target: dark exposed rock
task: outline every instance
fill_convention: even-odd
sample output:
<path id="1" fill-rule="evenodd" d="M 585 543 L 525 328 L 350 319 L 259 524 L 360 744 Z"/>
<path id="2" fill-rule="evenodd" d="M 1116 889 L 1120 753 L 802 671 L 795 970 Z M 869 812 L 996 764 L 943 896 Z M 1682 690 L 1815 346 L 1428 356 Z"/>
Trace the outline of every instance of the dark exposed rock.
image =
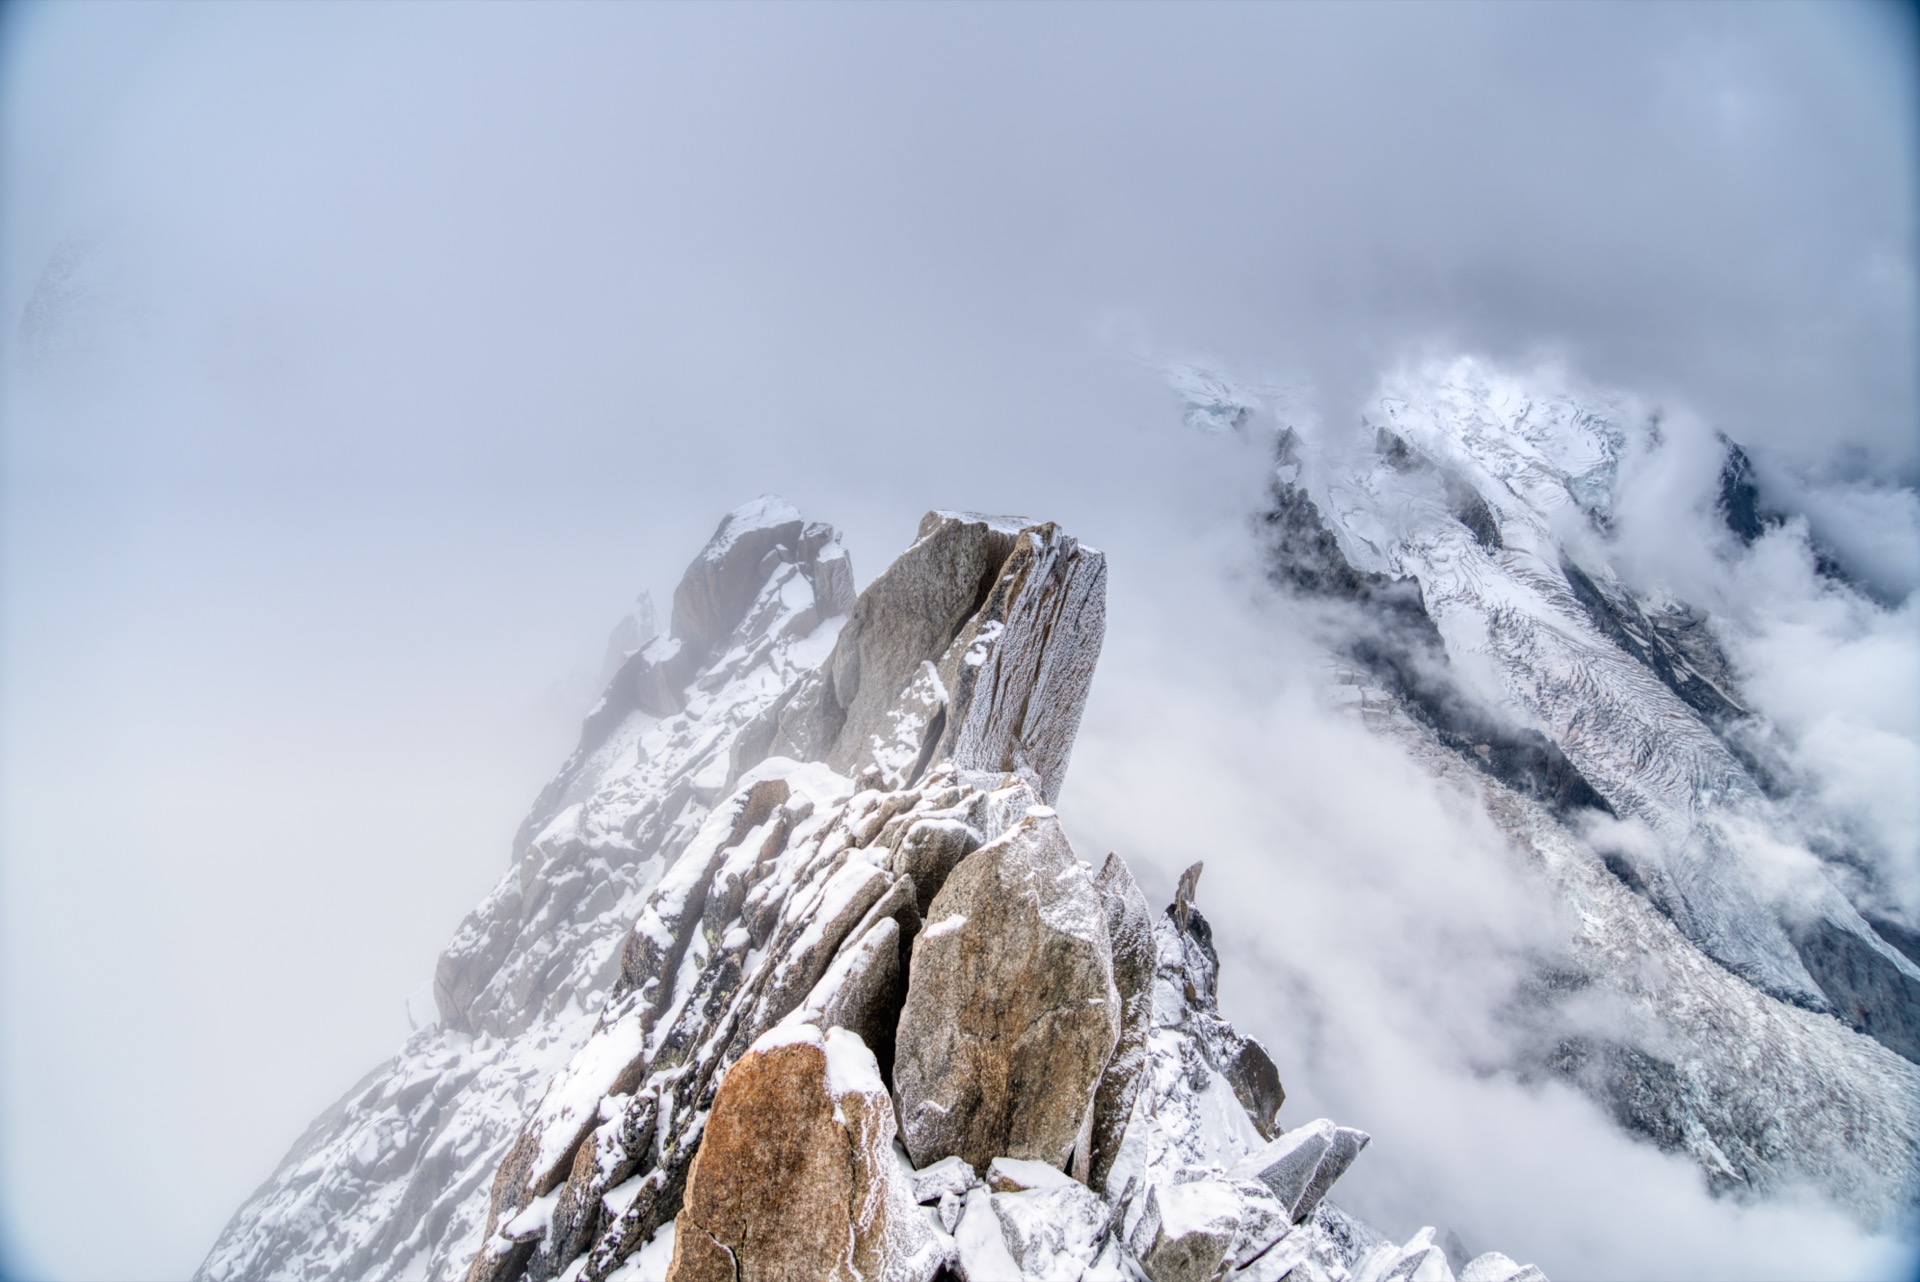
<path id="1" fill-rule="evenodd" d="M 1483 498 L 1469 490 L 1456 501 L 1454 512 L 1455 518 L 1472 533 L 1483 548 L 1490 552 L 1502 549 L 1504 544 L 1495 516 Z"/>
<path id="2" fill-rule="evenodd" d="M 1727 528 L 1745 545 L 1750 545 L 1769 529 L 1783 524 L 1783 517 L 1763 506 L 1750 458 L 1739 445 L 1723 435 L 1719 438 L 1726 452 L 1719 480 L 1718 509 Z"/>
<path id="3" fill-rule="evenodd" d="M 1805 922 L 1789 922 L 1789 931 L 1801 959 L 1843 1020 L 1909 1060 L 1920 1062 L 1920 980 L 1887 943 L 1822 916 Z"/>
<path id="4" fill-rule="evenodd" d="M 1779 1120 L 1750 1099 L 1708 1094 L 1685 1066 L 1623 1042 L 1576 1037 L 1563 1040 L 1540 1064 L 1549 1072 L 1576 1084 L 1602 1104 L 1620 1127 L 1668 1152 L 1687 1152 L 1710 1142 L 1711 1160 L 1701 1166 L 1709 1186 L 1717 1192 L 1745 1192 L 1768 1183 L 1786 1142 Z"/>
<path id="5" fill-rule="evenodd" d="M 1201 866 L 1196 863 L 1183 875 L 1175 900 L 1164 913 L 1173 936 L 1171 949 L 1159 949 L 1157 966 L 1166 967 L 1170 951 L 1178 969 L 1173 979 L 1182 993 L 1187 1007 L 1184 1022 L 1207 1060 L 1224 1077 L 1261 1137 L 1271 1139 L 1278 1131 L 1277 1117 L 1286 1095 L 1272 1058 L 1258 1041 L 1239 1033 L 1217 1013 L 1219 962 L 1208 921 L 1191 903 Z"/>
<path id="6" fill-rule="evenodd" d="M 1685 608 L 1652 617 L 1622 591 L 1608 591 L 1572 561 L 1562 561 L 1561 568 L 1568 585 L 1597 630 L 1654 673 L 1679 698 L 1715 727 L 1748 714 L 1730 692 L 1734 686 L 1726 659 L 1708 631 L 1703 617 Z"/>
<path id="7" fill-rule="evenodd" d="M 1405 474 L 1419 472 L 1437 474 L 1443 486 L 1454 517 L 1473 534 L 1483 549 L 1489 552 L 1500 550 L 1504 545 L 1496 518 L 1484 499 L 1454 469 L 1436 466 L 1425 456 L 1415 453 L 1404 438 L 1383 428 L 1376 428 L 1375 448 L 1382 460 L 1395 471 Z"/>
<path id="8" fill-rule="evenodd" d="M 1920 930 L 1881 913 L 1867 912 L 1864 918 L 1881 938 L 1916 964 L 1920 964 Z"/>
<path id="9" fill-rule="evenodd" d="M 1725 452 L 1719 483 L 1717 509 L 1726 527 L 1745 546 L 1750 546 L 1767 532 L 1784 526 L 1791 514 L 1767 500 L 1750 457 L 1741 446 L 1723 434 L 1718 437 Z M 1888 605 L 1896 603 L 1871 584 L 1857 580 L 1846 568 L 1832 549 L 1815 534 L 1810 540 L 1816 572 L 1834 582 L 1858 589 Z"/>

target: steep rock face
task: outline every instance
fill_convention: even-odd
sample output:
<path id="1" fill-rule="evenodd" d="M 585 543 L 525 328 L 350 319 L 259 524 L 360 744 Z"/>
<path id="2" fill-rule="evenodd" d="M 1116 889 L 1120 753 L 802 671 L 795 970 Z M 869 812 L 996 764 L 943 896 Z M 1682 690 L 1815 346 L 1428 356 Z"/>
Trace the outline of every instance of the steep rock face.
<path id="1" fill-rule="evenodd" d="M 927 923 L 915 940 L 894 1068 L 906 1146 L 917 1166 L 956 1155 L 978 1169 L 1001 1155 L 1062 1166 L 1073 1152 L 1118 1036 L 1121 1015 L 1104 904 L 1051 811 L 1036 805 L 1004 835 L 961 861 L 932 902 Z"/>
<path id="2" fill-rule="evenodd" d="M 1658 443 L 1658 425 L 1637 423 L 1623 405 L 1582 405 L 1565 396 L 1535 397 L 1469 361 L 1390 386 L 1368 416 L 1375 440 L 1371 458 L 1282 432 L 1264 530 L 1273 580 L 1300 594 L 1351 604 L 1345 654 L 1404 711 L 1470 765 L 1577 823 L 1581 808 L 1602 809 L 1647 825 L 1658 857 L 1614 853 L 1614 872 L 1642 893 L 1708 956 L 1776 998 L 1832 1014 L 1911 1060 L 1920 1057 L 1920 968 L 1876 930 L 1848 895 L 1859 869 L 1836 864 L 1801 879 L 1783 896 L 1771 870 L 1742 853 L 1743 830 L 1777 826 L 1768 802 L 1769 775 L 1742 730 L 1752 716 L 1704 615 L 1681 601 L 1639 601 L 1603 558 L 1620 466 L 1635 438 Z M 1730 531 L 1748 543 L 1766 527 L 1746 456 L 1729 442 L 1719 501 Z M 1567 538 L 1569 516 L 1597 532 L 1598 538 Z"/>
<path id="3" fill-rule="evenodd" d="M 1057 796 L 1104 635 L 1105 559 L 1050 524 L 936 511 L 924 519 L 915 542 L 864 592 L 820 677 L 796 690 L 771 727 L 771 752 L 821 761 L 850 776 L 874 770 L 873 781 L 894 787 L 912 784 L 931 763 L 947 759 L 962 769 L 1014 772 L 1030 779 L 1045 801 Z"/>
<path id="4" fill-rule="evenodd" d="M 1448 679 L 1448 652 L 1415 576 L 1358 570 L 1349 560 L 1301 477 L 1301 441 L 1290 429 L 1279 436 L 1268 504 L 1259 521 L 1272 581 L 1291 590 L 1352 605 L 1363 621 L 1342 643 L 1347 655 L 1390 688 L 1399 703 L 1445 742 L 1486 773 L 1568 814 L 1588 809 L 1611 812 L 1609 803 L 1556 745 L 1538 731 L 1498 713 Z M 1383 433 L 1395 472 L 1418 472 L 1406 443 Z M 1441 493 L 1449 498 L 1461 483 L 1449 473 Z M 1476 535 L 1475 539 L 1490 550 L 1506 546 Z M 1461 527 L 1474 534 L 1475 523 L 1460 521 Z"/>

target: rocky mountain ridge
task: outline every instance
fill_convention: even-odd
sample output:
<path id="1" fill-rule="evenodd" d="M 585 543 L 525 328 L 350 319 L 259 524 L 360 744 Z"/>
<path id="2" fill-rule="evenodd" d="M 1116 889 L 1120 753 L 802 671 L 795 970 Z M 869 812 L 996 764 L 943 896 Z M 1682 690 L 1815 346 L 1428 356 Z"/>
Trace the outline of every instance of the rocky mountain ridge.
<path id="1" fill-rule="evenodd" d="M 1394 1245 L 1324 1200 L 1368 1138 L 1324 1119 L 1282 1130 L 1280 1076 L 1268 1054 L 1217 1014 L 1218 960 L 1195 902 L 1197 864 L 1157 918 L 1117 855 L 1095 870 L 1076 857 L 1053 811 L 1104 634 L 1105 558 L 1047 523 L 931 512 L 913 544 L 855 601 L 850 568 L 833 532 L 766 498 L 726 518 L 676 590 L 670 635 L 627 651 L 573 754 L 523 825 L 510 872 L 456 934 L 434 977 L 440 1018 L 321 1118 L 225 1231 L 198 1276 L 521 1279 L 890 1278 L 1391 1279 L 1455 1275 L 1432 1230 Z M 1470 1282 L 1540 1277 L 1492 1253 L 1461 1265 Z"/>

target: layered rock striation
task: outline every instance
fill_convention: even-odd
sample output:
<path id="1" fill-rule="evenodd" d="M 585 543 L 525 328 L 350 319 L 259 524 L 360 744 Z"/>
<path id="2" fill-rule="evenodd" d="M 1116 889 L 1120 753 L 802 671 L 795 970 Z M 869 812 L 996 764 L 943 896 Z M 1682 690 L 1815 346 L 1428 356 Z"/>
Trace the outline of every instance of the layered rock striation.
<path id="1" fill-rule="evenodd" d="M 573 755 L 522 828 L 512 870 L 457 934 L 435 975 L 441 1018 L 321 1119 L 223 1233 L 199 1276 L 521 1279 L 933 1279 L 1090 1278 L 1325 1280 L 1452 1276 L 1429 1232 L 1397 1247 L 1324 1200 L 1368 1138 L 1324 1120 L 1282 1128 L 1284 1093 L 1272 1058 L 1218 1015 L 1218 966 L 1191 869 L 1166 912 L 1155 915 L 1121 859 L 1083 863 L 1053 811 L 1104 634 L 1105 559 L 1049 523 L 930 513 L 912 545 L 858 597 L 833 532 L 766 498 L 725 519 L 676 590 L 670 635 L 627 648 Z M 1467 1277 L 1538 1277 L 1500 1256 L 1482 1256 Z"/>

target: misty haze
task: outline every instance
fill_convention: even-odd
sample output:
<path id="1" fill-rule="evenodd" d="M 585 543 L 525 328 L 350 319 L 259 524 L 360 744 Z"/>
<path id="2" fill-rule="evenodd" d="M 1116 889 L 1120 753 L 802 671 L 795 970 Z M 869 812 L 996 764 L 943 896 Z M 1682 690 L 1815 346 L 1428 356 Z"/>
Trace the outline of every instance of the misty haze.
<path id="1" fill-rule="evenodd" d="M 572 1282 L 762 1278 L 1381 1282 L 1912 1277 L 1920 1264 L 1920 406 L 1915 16 L 1898 5 L 203 5 L 39 2 L 0 11 L 0 1278 Z"/>

